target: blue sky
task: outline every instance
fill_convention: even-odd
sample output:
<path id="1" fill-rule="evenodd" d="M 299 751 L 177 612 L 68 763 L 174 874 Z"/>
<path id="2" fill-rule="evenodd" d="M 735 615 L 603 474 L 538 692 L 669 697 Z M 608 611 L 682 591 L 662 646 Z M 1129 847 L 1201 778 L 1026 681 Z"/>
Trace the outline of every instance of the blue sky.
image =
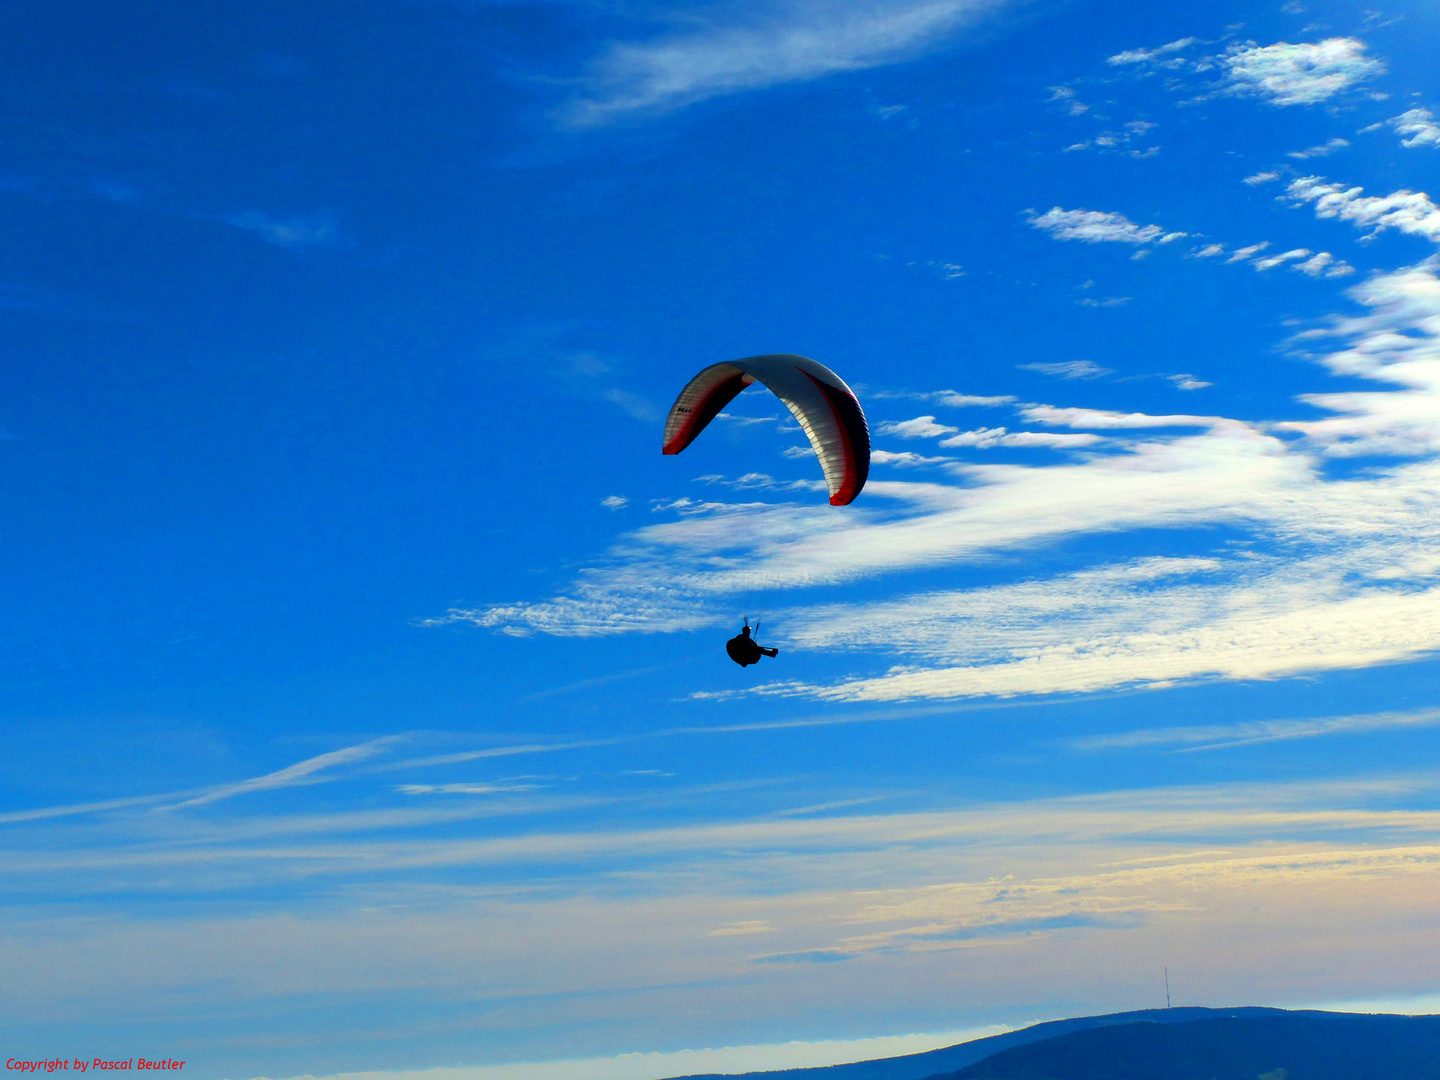
<path id="1" fill-rule="evenodd" d="M 1440 856 L 1440 423 L 1440 21 L 1426 4 L 752 0 L 728 4 L 406 2 L 87 5 L 10 3 L 0 68 L 3 574 L 1 1042 L 18 1057 L 172 1056 L 203 1078 L 407 1072 L 433 1080 L 647 1076 L 893 1053 L 1035 1019 L 1159 1005 L 1166 964 L 1177 1004 L 1436 1006 Z M 831 508 L 801 432 L 772 397 L 749 391 L 679 458 L 659 454 L 664 410 L 703 365 L 780 350 L 816 357 L 860 393 L 877 448 L 869 487 L 851 507 Z M 745 614 L 781 656 L 741 671 L 722 650 Z"/>

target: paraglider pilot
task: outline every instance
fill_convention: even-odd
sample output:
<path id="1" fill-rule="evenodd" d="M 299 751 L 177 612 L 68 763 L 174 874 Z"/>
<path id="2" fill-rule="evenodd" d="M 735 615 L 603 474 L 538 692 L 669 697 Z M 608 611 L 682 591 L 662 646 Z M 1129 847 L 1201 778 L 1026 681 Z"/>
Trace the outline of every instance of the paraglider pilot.
<path id="1" fill-rule="evenodd" d="M 751 629 L 746 618 L 744 626 L 740 634 L 726 642 L 726 652 L 734 662 L 742 666 L 748 666 L 758 662 L 762 656 L 774 657 L 778 655 L 778 649 L 761 647 L 751 637 Z"/>

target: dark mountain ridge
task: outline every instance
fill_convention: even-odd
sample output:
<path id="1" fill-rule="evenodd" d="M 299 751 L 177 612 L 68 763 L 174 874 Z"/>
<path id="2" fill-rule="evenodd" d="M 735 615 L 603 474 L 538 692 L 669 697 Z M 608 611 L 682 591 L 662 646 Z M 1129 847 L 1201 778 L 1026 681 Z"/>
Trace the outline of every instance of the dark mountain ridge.
<path id="1" fill-rule="evenodd" d="M 1211 1008 L 1187 1007 L 1147 1010 L 1053 1021 L 924 1053 L 830 1066 L 751 1072 L 742 1076 L 763 1080 L 1440 1080 L 1440 1016 L 1405 1016 L 1295 1011 L 1262 1007 Z M 736 1074 L 700 1074 L 673 1080 L 735 1080 Z"/>
<path id="2" fill-rule="evenodd" d="M 933 1080 L 1440 1080 L 1440 1017 L 1310 1013 L 1253 1017 L 1217 1017 L 1172 1024 L 1144 1022 L 1079 1031 L 1006 1050 Z"/>

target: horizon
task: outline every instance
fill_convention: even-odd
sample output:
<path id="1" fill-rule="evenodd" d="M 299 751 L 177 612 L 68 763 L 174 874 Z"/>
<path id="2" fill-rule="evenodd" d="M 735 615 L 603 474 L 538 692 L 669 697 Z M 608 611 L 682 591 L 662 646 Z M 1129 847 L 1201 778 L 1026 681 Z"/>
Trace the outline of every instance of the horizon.
<path id="1" fill-rule="evenodd" d="M 914 1034 L 818 1043 L 781 1043 L 756 1046 L 703 1048 L 667 1053 L 636 1053 L 607 1058 L 561 1060 L 390 1072 L 341 1073 L 311 1080 L 686 1080 L 690 1077 L 713 1074 L 737 1075 L 878 1061 L 952 1047 L 1071 1018 L 1053 1017 L 1008 1027 L 936 1034 Z M 1138 1009 L 1110 1015 L 1198 1008 L 1213 1012 L 1257 1008 L 1280 1012 L 1320 1012 L 1345 1015 L 1414 1017 L 1440 1014 L 1440 994 L 1403 1002 L 1382 1002 L 1386 1005 L 1426 1004 L 1428 1012 L 1406 1012 L 1396 1008 L 1369 1009 L 1364 1006 L 1380 1002 L 1361 1002 L 1354 1009 L 1337 1002 L 1334 1007 L 1220 1006 L 1163 1006 Z"/>

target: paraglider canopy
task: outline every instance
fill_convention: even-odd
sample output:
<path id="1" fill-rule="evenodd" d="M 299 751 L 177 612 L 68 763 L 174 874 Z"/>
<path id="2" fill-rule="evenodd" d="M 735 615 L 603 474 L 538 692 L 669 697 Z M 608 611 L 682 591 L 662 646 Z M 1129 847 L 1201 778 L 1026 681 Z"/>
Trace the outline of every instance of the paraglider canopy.
<path id="1" fill-rule="evenodd" d="M 663 452 L 668 455 L 681 453 L 742 390 L 756 382 L 763 384 L 786 404 L 808 437 L 824 471 L 832 505 L 847 505 L 860 493 L 868 476 L 870 445 L 868 425 L 855 393 L 831 370 L 816 361 L 794 354 L 770 354 L 711 365 L 694 376 L 678 397 L 666 420 Z"/>

